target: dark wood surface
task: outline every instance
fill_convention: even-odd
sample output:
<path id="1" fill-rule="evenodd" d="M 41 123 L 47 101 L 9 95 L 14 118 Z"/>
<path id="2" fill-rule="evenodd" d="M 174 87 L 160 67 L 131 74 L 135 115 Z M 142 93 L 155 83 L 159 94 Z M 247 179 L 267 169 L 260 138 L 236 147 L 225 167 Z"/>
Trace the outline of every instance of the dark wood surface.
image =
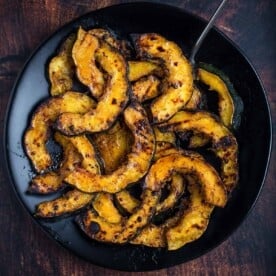
<path id="1" fill-rule="evenodd" d="M 136 273 L 140 275 L 193 275 L 197 274 L 226 275 L 276 275 L 276 186 L 275 175 L 276 153 L 274 145 L 266 181 L 256 206 L 237 231 L 221 245 L 202 257 L 178 266 L 154 272 L 144 273 Z M 6 172 L 3 158 L 1 158 L 0 177 L 0 275 L 120 275 L 125 273 L 98 267 L 78 258 L 49 239 L 33 221 L 19 203 L 13 191 Z M 0 18 L 1 22 L 0 33 L 0 102 L 1 138 L 2 140 L 5 113 L 12 87 L 17 75 L 30 54 L 41 42 L 62 25 L 87 12 L 117 3 L 134 1 L 104 0 L 85 0 L 81 1 L 73 0 L 9 0 L 0 0 Z M 220 18 L 215 25 L 221 30 L 241 48 L 253 64 L 261 78 L 267 93 L 271 109 L 274 128 L 274 139 L 276 132 L 276 34 L 275 28 L 276 4 L 275 0 L 249 0 L 243 1 L 233 0 L 228 2 Z M 220 1 L 216 0 L 184 0 L 180 1 L 154 1 L 169 3 L 183 8 L 206 19 L 210 16 Z M 1 139 L 1 152 L 3 152 L 3 144 Z"/>

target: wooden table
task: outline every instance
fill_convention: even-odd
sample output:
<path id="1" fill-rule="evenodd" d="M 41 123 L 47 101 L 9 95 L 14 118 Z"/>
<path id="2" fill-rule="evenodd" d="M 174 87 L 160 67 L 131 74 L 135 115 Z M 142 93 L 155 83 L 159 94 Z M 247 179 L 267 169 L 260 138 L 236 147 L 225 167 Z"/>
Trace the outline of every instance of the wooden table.
<path id="1" fill-rule="evenodd" d="M 7 176 L 3 160 L 1 157 L 0 184 L 0 227 L 1 231 L 0 240 L 0 275 L 120 275 L 125 273 L 98 267 L 80 259 L 51 241 L 32 220 L 17 200 Z M 140 273 L 140 275 L 193 275 L 197 274 L 224 275 L 271 275 L 276 273 L 276 195 L 275 176 L 276 152 L 274 146 L 267 178 L 262 192 L 254 209 L 241 226 L 231 237 L 218 247 L 202 257 L 182 265 L 150 273 Z M 10 1 L 0 0 L 1 37 L 0 50 L 0 103 L 1 135 L 2 139 L 5 112 L 12 87 L 17 75 L 30 54 L 43 40 L 65 23 L 89 11 L 111 5 L 131 1 L 110 0 L 94 1 L 60 0 L 50 1 L 16 0 Z M 272 0 L 251 0 L 243 1 L 233 0 L 228 2 L 222 15 L 216 25 L 244 51 L 255 67 L 262 80 L 267 93 L 272 113 L 275 138 L 276 130 L 276 34 L 275 29 L 276 3 Z M 218 4 L 219 0 L 183 0 L 181 1 L 155 1 L 159 2 L 174 2 L 174 4 L 202 17 L 207 20 Z M 1 143 L 1 152 L 3 152 L 3 143 Z"/>

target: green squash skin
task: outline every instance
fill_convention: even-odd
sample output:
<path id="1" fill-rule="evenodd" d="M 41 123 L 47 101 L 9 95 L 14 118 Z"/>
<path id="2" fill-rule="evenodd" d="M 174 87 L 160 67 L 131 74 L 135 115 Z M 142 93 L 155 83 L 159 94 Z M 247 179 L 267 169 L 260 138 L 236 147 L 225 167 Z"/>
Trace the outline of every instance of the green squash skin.
<path id="1" fill-rule="evenodd" d="M 234 111 L 232 123 L 232 127 L 233 131 L 237 131 L 239 128 L 241 123 L 242 115 L 244 109 L 244 105 L 242 99 L 235 89 L 232 83 L 227 75 L 223 72 L 211 64 L 207 64 L 202 62 L 200 62 L 198 66 L 198 67 L 218 76 L 225 84 L 226 85 L 233 100 L 234 106 Z"/>

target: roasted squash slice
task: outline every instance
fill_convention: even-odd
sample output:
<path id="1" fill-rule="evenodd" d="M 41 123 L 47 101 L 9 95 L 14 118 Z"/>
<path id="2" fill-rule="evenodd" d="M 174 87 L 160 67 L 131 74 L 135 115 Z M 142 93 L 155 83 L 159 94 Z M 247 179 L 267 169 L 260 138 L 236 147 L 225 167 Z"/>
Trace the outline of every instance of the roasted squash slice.
<path id="1" fill-rule="evenodd" d="M 163 61 L 165 69 L 166 75 L 162 86 L 163 94 L 154 101 L 151 105 L 151 110 L 154 122 L 162 122 L 167 120 L 171 117 L 178 111 L 185 106 L 191 97 L 193 90 L 193 82 L 192 69 L 189 62 L 183 54 L 181 49 L 174 43 L 157 34 L 151 33 L 139 36 L 135 43 L 138 54 L 143 58 L 160 59 Z"/>
<path id="2" fill-rule="evenodd" d="M 122 219 L 122 217 L 119 212 L 117 208 L 115 206 L 113 200 L 113 195 L 108 193 L 98 193 L 93 201 L 93 207 L 100 217 L 103 217 L 107 222 L 114 223 L 120 223 Z"/>
<path id="3" fill-rule="evenodd" d="M 106 84 L 104 94 L 98 103 L 96 108 L 84 114 L 72 113 L 65 113 L 60 115 L 57 121 L 57 127 L 59 130 L 67 135 L 74 135 L 86 132 L 96 132 L 103 131 L 111 127 L 111 126 L 125 107 L 128 101 L 129 84 L 127 78 L 127 64 L 122 55 L 111 47 L 106 43 L 102 42 L 100 46 L 95 53 L 96 60 L 107 74 L 108 74 L 109 78 Z"/>
<path id="4" fill-rule="evenodd" d="M 196 132 L 190 137 L 189 141 L 188 148 L 191 149 L 202 147 L 208 144 L 210 140 L 210 138 L 201 133 L 196 133 Z"/>
<path id="5" fill-rule="evenodd" d="M 123 190 L 115 194 L 115 199 L 119 208 L 130 214 L 132 214 L 139 205 L 140 204 L 140 200 L 139 200 L 134 197 L 126 190 Z"/>
<path id="6" fill-rule="evenodd" d="M 49 64 L 49 68 L 48 70 L 50 83 L 51 87 L 50 90 L 50 94 L 53 96 L 59 95 L 71 90 L 72 90 L 73 86 L 73 79 L 75 66 L 72 57 L 72 48 L 74 43 L 76 39 L 76 34 L 71 34 L 63 43 L 59 52 L 56 56 L 52 58 Z"/>
<path id="7" fill-rule="evenodd" d="M 196 87 L 194 87 L 193 93 L 190 99 L 184 108 L 184 110 L 198 110 L 201 106 L 204 101 L 203 98 L 201 91 Z M 205 146 L 209 141 L 209 138 L 201 134 L 197 133 L 193 133 L 193 135 L 189 137 L 189 139 L 188 148 L 192 149 Z M 185 138 L 185 133 L 184 136 Z"/>
<path id="8" fill-rule="evenodd" d="M 134 136 L 134 143 L 131 151 L 128 155 L 126 161 L 115 171 L 108 175 L 98 175 L 90 173 L 82 168 L 78 168 L 66 178 L 67 182 L 82 191 L 90 193 L 101 191 L 112 193 L 116 193 L 142 178 L 148 171 L 155 148 L 155 141 L 153 132 L 148 120 L 145 110 L 137 103 L 133 103 L 128 106 L 124 112 L 124 116 L 125 122 L 130 129 Z"/>
<path id="9" fill-rule="evenodd" d="M 165 234 L 166 234 L 166 230 L 174 226 L 178 221 L 180 217 L 181 213 L 182 212 L 178 212 L 176 215 L 171 218 L 167 219 L 165 222 L 160 225 L 156 225 L 152 223 L 150 223 L 143 228 L 138 234 L 138 235 L 133 238 L 130 242 L 132 244 L 142 245 L 150 247 L 160 248 L 165 247 L 167 246 L 167 242 Z"/>
<path id="10" fill-rule="evenodd" d="M 26 152 L 31 161 L 33 166 L 37 172 L 41 172 L 47 169 L 51 166 L 52 162 L 51 157 L 46 148 L 46 143 L 49 138 L 50 132 L 50 126 L 54 123 L 56 119 L 61 113 L 65 112 L 69 112 L 84 113 L 88 111 L 95 106 L 95 102 L 89 97 L 84 94 L 80 93 L 74 92 L 69 91 L 59 96 L 50 98 L 50 99 L 44 102 L 37 108 L 32 117 L 30 126 L 27 130 L 24 136 L 24 143 Z"/>
<path id="11" fill-rule="evenodd" d="M 124 243 L 128 242 L 131 238 L 135 236 L 138 231 L 146 225 L 149 221 L 154 211 L 154 207 L 159 199 L 160 193 L 152 191 L 148 189 L 144 189 L 143 191 L 141 204 L 132 215 L 128 218 L 123 218 L 120 223 L 112 223 L 108 222 L 103 218 L 99 216 L 92 210 L 87 211 L 83 217 L 80 216 L 77 221 L 81 228 L 90 238 L 103 242 L 120 243 Z"/>
<path id="12" fill-rule="evenodd" d="M 76 41 L 74 44 L 72 51 L 72 55 L 76 68 L 78 78 L 84 85 L 88 86 L 93 96 L 98 99 L 103 95 L 104 91 L 105 80 L 103 74 L 96 65 L 95 53 L 100 46 L 100 43 L 98 38 L 85 31 L 81 28 L 79 28 Z"/>
<path id="13" fill-rule="evenodd" d="M 132 95 L 137 101 L 141 103 L 148 100 L 152 99 L 158 96 L 160 93 L 161 92 L 159 88 L 160 82 L 160 80 L 154 76 L 153 75 L 149 75 L 149 76 L 142 78 L 135 82 L 132 86 Z"/>
<path id="14" fill-rule="evenodd" d="M 48 201 L 40 203 L 37 207 L 36 216 L 41 217 L 47 218 L 60 216 L 73 213 L 83 208 L 88 205 L 92 201 L 94 196 L 90 194 L 86 194 L 78 190 L 74 189 L 53 200 Z M 55 136 L 57 142 L 64 146 L 65 155 L 69 147 L 73 147 L 75 151 L 77 151 L 78 156 L 82 156 L 81 163 L 80 162 L 76 165 L 81 165 L 89 171 L 96 173 L 100 173 L 100 169 L 96 158 L 94 149 L 87 137 L 83 136 L 70 137 L 66 137 L 62 135 L 57 132 Z M 59 188 L 58 183 L 62 188 L 63 184 L 62 180 L 63 181 L 71 172 L 75 167 L 71 168 L 64 168 L 64 174 L 56 174 L 59 176 L 58 181 L 54 179 L 50 182 L 46 183 L 44 187 L 47 187 L 48 191 L 52 187 Z M 41 194 L 41 186 L 40 182 L 35 184 L 40 184 L 39 188 Z M 52 180 L 49 176 L 46 180 Z M 53 172 L 48 173 L 51 175 Z"/>
<path id="15" fill-rule="evenodd" d="M 166 238 L 168 250 L 174 250 L 178 249 L 186 244 L 195 240 L 199 238 L 205 231 L 208 225 L 209 219 L 212 212 L 214 208 L 214 206 L 205 202 L 205 198 L 202 194 L 200 186 L 193 177 L 188 177 L 188 190 L 190 193 L 189 201 L 190 201 L 188 209 L 184 211 L 183 215 L 179 217 L 176 225 L 166 229 Z"/>
<path id="16" fill-rule="evenodd" d="M 160 213 L 170 209 L 174 206 L 176 201 L 180 198 L 184 191 L 184 185 L 182 176 L 178 175 L 173 175 L 171 181 L 167 184 L 169 187 L 169 193 L 167 197 L 163 201 L 158 203 L 156 207 L 156 214 Z M 136 207 L 139 206 L 140 201 L 131 195 L 127 190 L 123 190 L 115 195 L 118 204 L 120 208 L 121 208 L 129 213 L 133 213 Z M 174 153 L 179 153 L 180 151 L 179 149 L 175 148 L 173 144 L 166 142 L 156 142 L 156 151 L 153 160 L 155 161 L 160 158 L 167 155 Z"/>
<path id="17" fill-rule="evenodd" d="M 52 171 L 39 175 L 35 176 L 32 180 L 28 189 L 28 192 L 34 193 L 45 194 L 51 193 L 55 192 L 65 186 L 63 181 L 70 172 L 77 166 L 81 163 L 82 159 L 80 155 L 74 146 L 70 141 L 68 137 L 64 136 L 57 132 L 56 132 L 54 136 L 55 140 L 62 146 L 63 150 L 63 159 L 57 171 Z"/>
<path id="18" fill-rule="evenodd" d="M 72 213 L 77 211 L 83 208 L 89 204 L 93 199 L 94 195 L 84 193 L 76 189 L 74 189 L 53 200 L 40 203 L 37 207 L 37 216 L 42 217 L 54 217 Z M 81 166 L 92 173 L 100 173 L 100 167 L 97 161 L 96 154 L 93 146 L 85 135 L 73 137 L 66 137 L 62 135 L 57 132 L 55 136 L 57 142 L 64 146 L 65 155 L 69 147 L 73 146 L 78 155 L 82 157 L 80 161 L 77 166 Z M 55 187 L 63 186 L 63 180 L 66 180 L 66 176 L 68 176 L 76 166 L 75 167 L 71 168 L 72 167 L 64 168 L 64 174 L 57 174 L 59 182 L 53 178 L 51 182 L 46 183 L 47 185 L 47 189 Z M 41 184 L 40 186 L 39 186 L 41 191 Z M 52 172 L 48 173 L 51 174 Z"/>
<path id="19" fill-rule="evenodd" d="M 82 157 L 81 167 L 82 167 L 88 171 L 99 174 L 101 173 L 101 169 L 97 159 L 97 155 L 93 145 L 90 141 L 88 137 L 84 135 L 78 135 L 80 136 L 68 137 L 68 138 L 70 142 L 71 142 L 78 152 Z"/>
<path id="20" fill-rule="evenodd" d="M 114 37 L 111 32 L 106 29 L 99 28 L 95 28 L 88 31 L 88 32 L 94 36 L 95 36 L 100 39 L 103 40 L 111 46 L 121 52 L 125 58 L 129 58 L 131 54 L 130 51 L 127 41 L 123 40 L 119 40 Z"/>
<path id="21" fill-rule="evenodd" d="M 129 241 L 134 244 L 141 244 L 152 247 L 168 247 L 168 250 L 175 250 L 199 238 L 205 231 L 208 225 L 209 219 L 214 207 L 214 206 L 205 202 L 199 185 L 194 177 L 185 175 L 188 182 L 188 190 L 190 194 L 188 202 L 188 208 L 184 209 L 184 204 L 187 205 L 184 200 L 181 204 L 180 210 L 172 217 L 166 220 L 165 222 L 158 226 L 151 223 L 141 230 L 141 231 L 133 240 Z"/>
<path id="22" fill-rule="evenodd" d="M 226 204 L 227 200 L 227 196 L 222 182 L 218 174 L 214 168 L 208 163 L 201 158 L 197 158 L 194 156 L 187 155 L 182 153 L 176 153 L 161 158 L 156 161 L 152 166 L 147 174 L 145 183 L 145 187 L 152 190 L 159 189 L 159 186 L 164 184 L 171 177 L 173 173 L 188 174 L 194 174 L 198 178 L 202 188 L 206 202 L 207 202 L 216 206 L 222 207 Z"/>
<path id="23" fill-rule="evenodd" d="M 172 131 L 181 132 L 190 130 L 205 134 L 207 136 L 212 140 L 212 148 L 215 153 L 221 160 L 221 175 L 224 185 L 228 192 L 232 191 L 232 189 L 236 186 L 238 179 L 238 145 L 236 140 L 234 136 L 223 124 L 218 121 L 218 119 L 211 114 L 205 111 L 190 112 L 188 111 L 180 111 L 172 118 L 168 122 L 162 123 L 159 127 L 166 131 Z"/>
<path id="24" fill-rule="evenodd" d="M 233 85 L 230 80 L 223 72 L 216 68 L 212 65 L 203 63 L 200 63 L 198 70 L 198 80 L 209 86 L 209 90 L 214 91 L 218 94 L 218 108 L 219 108 L 218 112 L 221 119 L 225 126 L 237 130 L 240 124 L 241 120 L 241 115 L 243 111 L 243 103 L 241 97 L 237 93 Z"/>
<path id="25" fill-rule="evenodd" d="M 124 160 L 128 153 L 130 152 L 132 143 L 132 135 L 129 130 L 123 122 L 118 121 L 108 130 L 104 132 L 93 134 L 93 142 L 98 150 L 101 158 L 103 162 L 105 174 L 109 174 L 119 167 L 119 166 Z"/>
<path id="26" fill-rule="evenodd" d="M 70 214 L 81 209 L 85 207 L 90 203 L 93 198 L 94 197 L 89 194 L 81 193 L 80 191 L 76 190 L 71 190 L 66 193 L 60 197 L 54 200 L 42 202 L 36 207 L 36 211 L 35 216 L 45 218 L 50 218 Z"/>
<path id="27" fill-rule="evenodd" d="M 157 204 L 156 209 L 156 214 L 166 211 L 173 208 L 173 207 L 177 201 L 182 195 L 184 192 L 184 186 L 185 188 L 183 177 L 180 175 L 173 175 L 172 178 L 171 182 L 169 185 L 169 193 L 167 197 L 162 201 Z"/>
<path id="28" fill-rule="evenodd" d="M 168 186 L 169 184 L 169 189 L 170 191 L 167 197 L 156 205 L 156 209 L 155 214 L 159 214 L 160 213 L 168 210 L 172 208 L 183 193 L 184 191 L 183 177 L 179 175 L 173 175 L 171 183 L 167 184 Z M 125 211 L 129 213 L 133 213 L 140 203 L 140 201 L 131 195 L 128 191 L 124 190 L 115 195 L 116 197 L 117 203 L 121 209 L 122 208 Z"/>
<path id="29" fill-rule="evenodd" d="M 155 62 L 145 61 L 128 61 L 129 69 L 128 77 L 131 82 L 137 81 L 143 77 L 156 74 L 158 76 L 162 76 L 162 70 L 160 66 Z"/>
<path id="30" fill-rule="evenodd" d="M 184 109 L 190 109 L 194 110 L 199 108 L 201 105 L 203 100 L 202 98 L 202 94 L 200 90 L 196 87 L 194 87 L 193 90 L 191 97 L 185 106 Z"/>
<path id="31" fill-rule="evenodd" d="M 176 142 L 176 138 L 174 132 L 162 132 L 157 128 L 159 127 L 154 126 L 153 128 L 155 136 L 156 142 L 167 142 L 173 144 L 174 146 Z"/>

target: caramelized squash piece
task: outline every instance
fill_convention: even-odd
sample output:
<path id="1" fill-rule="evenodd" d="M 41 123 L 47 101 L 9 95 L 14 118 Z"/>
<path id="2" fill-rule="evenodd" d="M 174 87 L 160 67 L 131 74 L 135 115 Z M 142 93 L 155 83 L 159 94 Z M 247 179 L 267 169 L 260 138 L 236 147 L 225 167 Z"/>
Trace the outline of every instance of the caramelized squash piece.
<path id="1" fill-rule="evenodd" d="M 236 130 L 239 128 L 241 121 L 241 115 L 243 111 L 243 102 L 241 98 L 236 91 L 228 76 L 227 76 L 221 71 L 212 65 L 210 64 L 200 63 L 198 71 L 198 79 L 209 87 L 209 90 L 216 92 L 218 95 L 218 108 L 219 108 L 218 112 L 221 119 L 225 126 L 232 129 Z"/>
<path id="2" fill-rule="evenodd" d="M 196 87 L 194 87 L 193 90 L 191 97 L 187 103 L 184 108 L 186 109 L 190 109 L 194 110 L 199 108 L 202 102 L 202 94 L 198 88 Z"/>
<path id="3" fill-rule="evenodd" d="M 114 223 L 120 223 L 122 217 L 117 209 L 114 204 L 113 199 L 113 195 L 108 193 L 98 193 L 93 201 L 93 207 L 100 217 L 103 217 L 107 222 Z"/>
<path id="4" fill-rule="evenodd" d="M 47 169 L 52 165 L 52 161 L 51 157 L 46 148 L 46 142 L 48 141 L 50 133 L 50 127 L 61 113 L 68 112 L 84 113 L 88 111 L 95 106 L 95 102 L 89 97 L 82 93 L 74 92 L 69 91 L 59 96 L 50 98 L 44 102 L 37 108 L 32 117 L 30 126 L 27 130 L 24 136 L 24 143 L 26 152 L 29 158 L 32 162 L 33 166 L 37 172 L 41 172 Z"/>
<path id="5" fill-rule="evenodd" d="M 189 130 L 195 131 L 203 134 L 209 137 L 212 141 L 212 148 L 215 153 L 221 160 L 221 172 L 220 172 L 224 185 L 228 192 L 231 192 L 236 185 L 238 180 L 238 145 L 236 140 L 233 134 L 221 123 L 211 114 L 205 111 L 190 112 L 188 111 L 180 111 L 172 118 L 168 122 L 162 123 L 159 127 L 166 131 L 172 131 L 181 132 Z"/>
<path id="6" fill-rule="evenodd" d="M 137 101 L 141 103 L 148 100 L 152 99 L 158 96 L 160 93 L 161 92 L 159 88 L 160 82 L 160 80 L 154 76 L 152 75 L 147 76 L 147 77 L 140 79 L 133 84 L 132 87 L 132 95 Z"/>
<path id="7" fill-rule="evenodd" d="M 109 174 L 119 167 L 119 166 L 124 160 L 127 154 L 130 152 L 132 143 L 132 135 L 123 122 L 118 121 L 108 130 L 104 132 L 94 134 L 93 141 L 99 152 L 101 158 L 104 164 L 105 174 Z"/>
<path id="8" fill-rule="evenodd" d="M 32 180 L 28 189 L 28 192 L 34 193 L 45 194 L 52 193 L 64 187 L 64 183 L 63 181 L 66 177 L 68 175 L 81 163 L 82 159 L 80 155 L 74 146 L 70 141 L 69 138 L 57 132 L 56 132 L 54 136 L 55 140 L 62 146 L 63 150 L 63 159 L 57 171 L 52 171 L 39 175 L 35 176 Z"/>
<path id="9" fill-rule="evenodd" d="M 115 50 L 111 48 L 108 44 L 103 42 L 95 53 L 96 60 L 107 73 L 109 77 L 106 84 L 104 94 L 98 103 L 96 108 L 84 114 L 72 113 L 64 113 L 60 115 L 57 121 L 57 127 L 59 130 L 67 135 L 74 135 L 86 132 L 96 132 L 103 131 L 111 127 L 119 115 L 124 109 L 127 103 L 129 86 L 127 78 L 127 64 L 121 54 Z"/>
<path id="10" fill-rule="evenodd" d="M 176 138 L 174 132 L 162 132 L 157 128 L 159 127 L 155 126 L 153 128 L 155 136 L 156 142 L 167 142 L 174 145 L 176 142 Z"/>
<path id="11" fill-rule="evenodd" d="M 208 137 L 201 133 L 195 133 L 190 137 L 189 141 L 188 148 L 191 149 L 202 147 L 206 145 L 210 141 L 209 137 Z"/>
<path id="12" fill-rule="evenodd" d="M 151 105 L 151 110 L 154 122 L 162 122 L 167 120 L 171 117 L 178 111 L 185 106 L 191 97 L 193 90 L 193 82 L 192 69 L 189 62 L 183 54 L 181 49 L 174 43 L 157 34 L 151 33 L 140 35 L 135 42 L 137 51 L 140 56 L 155 59 L 161 59 L 164 64 L 166 75 L 164 79 L 162 90 L 163 90 L 163 94 L 154 101 Z"/>
<path id="13" fill-rule="evenodd" d="M 66 178 L 67 182 L 78 189 L 85 192 L 90 193 L 101 191 L 112 193 L 116 193 L 125 188 L 132 183 L 136 182 L 144 176 L 148 171 L 155 148 L 155 141 L 152 129 L 149 123 L 145 110 L 137 103 L 133 103 L 128 106 L 124 112 L 124 116 L 125 122 L 133 134 L 134 136 L 134 143 L 131 151 L 128 155 L 126 161 L 115 171 L 108 175 L 99 175 L 91 173 L 82 168 L 78 168 Z"/>
<path id="14" fill-rule="evenodd" d="M 122 53 L 125 58 L 129 58 L 130 56 L 130 51 L 128 43 L 124 40 L 119 40 L 114 37 L 111 32 L 106 29 L 99 28 L 95 28 L 88 31 L 88 32 L 99 39 L 103 40 L 117 50 Z"/>
<path id="15" fill-rule="evenodd" d="M 116 201 L 117 203 L 122 209 L 130 214 L 132 214 L 139 205 L 140 203 L 140 201 L 134 197 L 126 190 L 123 190 L 115 194 Z"/>
<path id="16" fill-rule="evenodd" d="M 163 201 L 158 203 L 156 207 L 156 212 L 157 214 L 173 208 L 177 200 L 180 198 L 184 191 L 183 177 L 179 175 L 173 175 L 172 180 L 168 183 L 170 191 L 168 195 Z M 139 206 L 139 200 L 132 196 L 127 190 L 123 190 L 115 195 L 118 204 L 121 208 L 129 213 L 133 213 L 136 207 Z M 180 151 L 179 149 L 175 148 L 173 144 L 166 142 L 156 142 L 156 151 L 153 160 L 155 161 L 160 158 L 167 155 L 174 153 L 179 153 Z"/>
<path id="17" fill-rule="evenodd" d="M 83 231 L 91 238 L 102 242 L 123 243 L 127 242 L 136 235 L 136 233 L 148 223 L 153 213 L 155 206 L 159 199 L 160 193 L 152 191 L 148 189 L 144 189 L 141 198 L 142 198 L 140 206 L 136 210 L 129 218 L 123 218 L 120 223 L 112 223 L 108 222 L 103 218 L 99 216 L 92 210 L 87 211 L 83 217 L 79 217 L 77 221 Z"/>
<path id="18" fill-rule="evenodd" d="M 158 64 L 153 62 L 147 61 L 128 61 L 129 69 L 128 77 L 131 82 L 136 81 L 142 78 L 143 77 L 154 74 L 156 74 L 159 76 L 163 75 L 162 74 L 162 70 Z"/>
<path id="19" fill-rule="evenodd" d="M 81 209 L 85 207 L 90 203 L 93 198 L 94 197 L 89 194 L 81 193 L 77 190 L 72 190 L 67 192 L 63 195 L 55 200 L 47 201 L 42 202 L 37 206 L 35 216 L 45 218 L 50 218 L 70 214 Z"/>
<path id="20" fill-rule="evenodd" d="M 145 187 L 152 190 L 159 189 L 159 186 L 164 184 L 171 177 L 173 173 L 188 174 L 194 174 L 198 178 L 202 188 L 205 200 L 209 203 L 220 207 L 224 207 L 227 201 L 227 196 L 222 182 L 218 174 L 214 168 L 208 163 L 201 158 L 197 158 L 194 156 L 178 153 L 166 156 L 159 159 L 153 164 L 148 173 L 146 177 L 145 183 Z"/>
<path id="21" fill-rule="evenodd" d="M 162 201 L 157 204 L 156 209 L 156 214 L 158 214 L 167 210 L 172 209 L 177 201 L 182 195 L 184 192 L 184 186 L 185 188 L 183 177 L 180 175 L 174 175 L 173 174 L 171 183 L 169 185 L 169 195 Z"/>
<path id="22" fill-rule="evenodd" d="M 56 56 L 52 58 L 49 64 L 49 69 L 48 69 L 50 84 L 51 85 L 50 90 L 50 95 L 54 96 L 62 94 L 70 90 L 72 90 L 73 86 L 73 81 L 72 79 L 74 75 L 75 66 L 72 57 L 72 48 L 74 43 L 76 39 L 76 34 L 71 34 L 63 43 L 59 52 Z"/>
<path id="23" fill-rule="evenodd" d="M 221 119 L 225 126 L 230 127 L 231 127 L 233 118 L 234 110 L 234 104 L 231 96 L 226 85 L 221 78 L 220 78 L 216 75 L 205 70 L 200 68 L 198 68 L 198 77 L 200 81 L 209 86 L 209 89 L 218 93 L 218 97 L 219 115 Z"/>
<path id="24" fill-rule="evenodd" d="M 40 203 L 37 207 L 37 216 L 42 217 L 54 217 L 73 213 L 85 207 L 92 202 L 94 195 L 84 193 L 76 189 L 74 189 L 53 200 Z M 96 153 L 93 146 L 85 135 L 73 137 L 66 137 L 56 132 L 56 139 L 61 145 L 63 141 L 65 153 L 69 147 L 73 146 L 78 155 L 82 157 L 80 165 L 88 171 L 92 173 L 100 173 L 100 168 L 96 157 Z M 60 185 L 62 185 L 64 179 L 66 182 L 66 178 L 76 167 L 71 168 L 73 169 L 68 168 L 60 178 Z M 54 182 L 54 178 L 52 183 L 47 183 L 48 189 L 54 185 L 57 185 L 58 182 Z"/>
<path id="25" fill-rule="evenodd" d="M 97 159 L 97 155 L 93 145 L 90 141 L 88 137 L 84 135 L 78 135 L 80 136 L 68 137 L 69 140 L 76 149 L 78 152 L 82 157 L 81 167 L 92 173 L 95 173 L 100 174 L 101 172 L 100 166 Z"/>
<path id="26" fill-rule="evenodd" d="M 166 239 L 168 247 L 168 250 L 175 250 L 180 248 L 186 244 L 195 240 L 199 238 L 205 231 L 208 225 L 209 219 L 212 212 L 214 208 L 214 206 L 205 202 L 202 193 L 200 189 L 200 185 L 196 182 L 194 178 L 189 177 L 189 181 L 188 190 L 190 193 L 189 201 L 190 201 L 188 209 L 184 211 L 183 215 L 179 217 L 178 221 L 176 225 L 166 229 Z"/>
<path id="27" fill-rule="evenodd" d="M 133 238 L 130 242 L 132 244 L 142 245 L 150 247 L 160 248 L 165 247 L 167 246 L 167 242 L 165 234 L 166 234 L 166 230 L 174 226 L 180 218 L 181 212 L 178 212 L 176 215 L 171 218 L 167 219 L 165 222 L 158 226 L 152 223 L 150 223 L 143 228 L 138 234 L 137 236 Z"/>
<path id="28" fill-rule="evenodd" d="M 93 96 L 98 99 L 103 95 L 105 82 L 103 73 L 99 69 L 96 65 L 95 53 L 99 49 L 100 45 L 98 38 L 85 31 L 81 28 L 79 28 L 76 41 L 73 47 L 72 54 L 73 59 L 75 64 L 78 78 L 84 85 L 88 86 Z"/>

